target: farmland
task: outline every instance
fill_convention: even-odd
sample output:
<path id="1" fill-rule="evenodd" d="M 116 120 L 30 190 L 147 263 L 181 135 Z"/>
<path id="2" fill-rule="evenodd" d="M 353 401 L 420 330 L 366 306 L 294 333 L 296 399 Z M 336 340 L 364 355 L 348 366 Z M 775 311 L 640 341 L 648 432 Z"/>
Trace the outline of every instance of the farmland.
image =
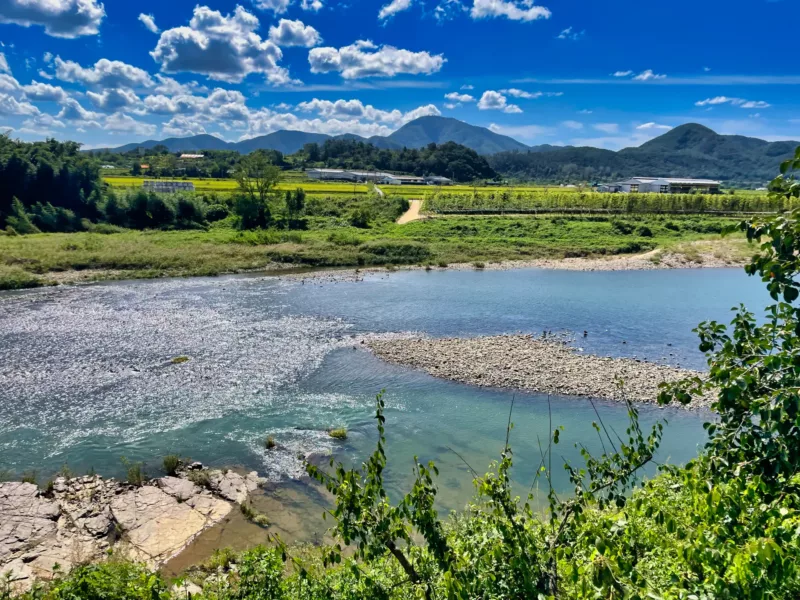
<path id="1" fill-rule="evenodd" d="M 301 186 L 308 195 L 344 195 L 365 194 L 369 191 L 367 185 L 321 182 L 314 182 L 296 177 L 287 177 L 276 187 L 280 191 L 293 190 Z M 179 180 L 194 183 L 196 191 L 203 192 L 211 192 L 228 193 L 235 192 L 238 188 L 237 182 L 233 179 L 205 179 L 190 178 Z M 102 180 L 113 188 L 123 189 L 140 188 L 147 178 L 143 177 L 131 177 L 109 176 Z"/>
<path id="2" fill-rule="evenodd" d="M 797 202 L 761 194 L 708 195 L 694 194 L 619 194 L 588 192 L 575 189 L 564 191 L 558 188 L 551 190 L 518 188 L 493 191 L 483 190 L 465 193 L 450 189 L 426 196 L 424 210 L 429 213 L 447 214 L 557 213 L 644 214 L 726 214 L 773 213 L 791 209 Z"/>

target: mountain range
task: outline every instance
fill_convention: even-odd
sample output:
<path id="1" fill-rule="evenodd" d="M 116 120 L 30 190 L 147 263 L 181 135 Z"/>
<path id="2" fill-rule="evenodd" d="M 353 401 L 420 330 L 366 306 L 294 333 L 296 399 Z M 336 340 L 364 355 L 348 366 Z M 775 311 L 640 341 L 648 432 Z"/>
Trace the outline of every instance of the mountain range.
<path id="1" fill-rule="evenodd" d="M 122 153 L 141 148 L 150 149 L 162 144 L 171 152 L 188 152 L 206 150 L 234 150 L 244 154 L 260 149 L 277 150 L 285 154 L 292 154 L 300 150 L 307 143 L 323 143 L 329 139 L 352 139 L 369 143 L 382 149 L 420 148 L 432 143 L 441 143 L 452 141 L 470 148 L 483 155 L 487 155 L 505 151 L 530 151 L 535 149 L 504 135 L 498 134 L 486 128 L 472 125 L 452 118 L 432 116 L 426 116 L 410 121 L 388 136 L 374 136 L 367 138 L 353 134 L 333 136 L 323 134 L 289 130 L 282 130 L 234 143 L 228 142 L 214 136 L 205 134 L 182 138 L 170 138 L 129 144 L 108 150 Z"/>
<path id="2" fill-rule="evenodd" d="M 605 180 L 636 176 L 683 177 L 709 178 L 740 182 L 765 182 L 776 176 L 778 163 L 791 156 L 800 142 L 789 141 L 773 142 L 737 135 L 721 135 L 704 126 L 692 123 L 680 126 L 637 147 L 614 151 L 588 147 L 528 146 L 510 137 L 451 118 L 427 116 L 413 120 L 389 135 L 366 138 L 352 134 L 335 136 L 297 131 L 283 130 L 235 143 L 230 143 L 210 135 L 154 140 L 122 146 L 109 151 L 122 152 L 164 145 L 170 152 L 189 152 L 207 150 L 231 150 L 247 153 L 260 149 L 272 149 L 287 154 L 295 153 L 308 143 L 323 143 L 329 139 L 354 139 L 385 149 L 421 148 L 433 143 L 456 142 L 486 156 L 491 166 L 505 177 L 544 181 Z"/>

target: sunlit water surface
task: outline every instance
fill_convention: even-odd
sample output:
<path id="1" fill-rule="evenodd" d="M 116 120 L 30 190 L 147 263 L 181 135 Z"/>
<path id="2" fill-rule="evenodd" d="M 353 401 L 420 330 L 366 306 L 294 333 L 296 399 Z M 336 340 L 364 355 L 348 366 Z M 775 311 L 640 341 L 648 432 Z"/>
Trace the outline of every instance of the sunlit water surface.
<path id="1" fill-rule="evenodd" d="M 699 369 L 705 367 L 691 329 L 704 319 L 730 320 L 730 307 L 742 302 L 756 309 L 768 300 L 759 283 L 735 269 L 636 272 L 506 271 L 418 271 L 366 276 L 364 281 L 324 283 L 269 277 L 251 277 L 123 282 L 0 295 L 0 467 L 20 472 L 35 468 L 45 477 L 66 463 L 78 473 L 92 468 L 106 475 L 123 475 L 120 457 L 147 463 L 155 474 L 161 456 L 173 452 L 214 465 L 237 465 L 258 471 L 277 483 L 258 502 L 270 513 L 278 501 L 287 515 L 274 526 L 290 539 L 319 539 L 318 494 L 295 480 L 303 471 L 297 454 L 333 452 L 344 461 L 362 460 L 375 445 L 374 396 L 386 388 L 390 490 L 396 494 L 408 486 L 414 457 L 440 465 L 440 506 L 460 509 L 473 493 L 469 471 L 453 449 L 478 471 L 484 470 L 502 447 L 511 399 L 515 397 L 514 420 L 515 481 L 526 492 L 541 461 L 539 442 L 546 443 L 551 424 L 564 426 L 557 460 L 578 461 L 576 441 L 598 451 L 594 409 L 587 400 L 544 396 L 468 387 L 384 363 L 359 348 L 352 336 L 370 333 L 417 331 L 434 336 L 465 336 L 517 332 L 579 332 L 578 344 L 588 352 L 613 356 L 634 356 Z M 680 462 L 690 459 L 704 440 L 703 413 L 643 407 L 643 424 L 668 419 L 660 459 Z M 596 404 L 607 426 L 623 433 L 627 420 L 624 406 L 600 401 Z M 228 535 L 235 545 L 249 543 L 263 534 L 240 523 Z M 332 426 L 346 426 L 350 436 L 345 443 L 332 441 L 325 431 Z M 197 543 L 209 547 L 224 542 L 225 532 L 216 531 Z M 281 447 L 266 452 L 263 440 L 273 435 Z M 177 356 L 191 357 L 185 364 L 172 364 Z M 555 484 L 564 489 L 567 477 L 558 476 Z"/>

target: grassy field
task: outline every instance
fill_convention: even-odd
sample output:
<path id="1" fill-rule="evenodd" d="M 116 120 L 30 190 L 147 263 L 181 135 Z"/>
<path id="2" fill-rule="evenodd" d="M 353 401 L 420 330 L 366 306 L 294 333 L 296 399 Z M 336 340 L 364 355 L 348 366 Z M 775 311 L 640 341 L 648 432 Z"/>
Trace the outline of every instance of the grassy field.
<path id="1" fill-rule="evenodd" d="M 280 191 L 293 190 L 300 186 L 310 195 L 340 195 L 366 194 L 368 189 L 366 185 L 358 185 L 338 183 L 327 183 L 311 182 L 307 180 L 289 178 L 281 182 L 277 187 Z M 194 184 L 196 191 L 215 192 L 235 192 L 238 188 L 236 181 L 232 179 L 175 179 L 175 181 L 187 181 Z M 113 188 L 128 189 L 141 187 L 147 177 L 130 177 L 109 176 L 103 177 L 103 181 L 109 184 Z"/>
<path id="2" fill-rule="evenodd" d="M 207 231 L 128 231 L 106 235 L 97 233 L 43 234 L 23 236 L 0 235 L 0 288 L 28 287 L 59 281 L 95 279 L 209 275 L 269 268 L 275 264 L 318 267 L 423 264 L 437 265 L 576 256 L 597 256 L 644 252 L 656 248 L 674 249 L 694 240 L 718 240 L 721 229 L 732 220 L 720 218 L 684 217 L 636 217 L 622 221 L 602 218 L 558 217 L 491 217 L 476 216 L 429 219 L 400 226 L 384 221 L 368 229 L 351 228 L 339 220 L 314 218 L 309 231 L 239 231 L 229 226 L 216 226 Z"/>

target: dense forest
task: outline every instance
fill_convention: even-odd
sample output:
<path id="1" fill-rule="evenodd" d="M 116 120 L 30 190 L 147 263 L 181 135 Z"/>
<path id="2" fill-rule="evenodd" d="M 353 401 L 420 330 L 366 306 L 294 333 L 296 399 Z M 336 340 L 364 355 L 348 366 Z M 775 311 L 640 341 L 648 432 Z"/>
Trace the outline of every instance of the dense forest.
<path id="1" fill-rule="evenodd" d="M 301 152 L 294 156 L 295 160 L 305 166 L 322 166 L 334 168 L 387 171 L 409 173 L 420 176 L 429 175 L 445 176 L 460 182 L 467 182 L 479 179 L 495 179 L 498 175 L 489 165 L 486 159 L 467 147 L 451 142 L 437 145 L 432 143 L 421 149 L 405 148 L 401 150 L 380 149 L 370 144 L 354 140 L 344 139 L 326 140 L 321 146 L 315 143 L 306 144 Z"/>
<path id="2" fill-rule="evenodd" d="M 791 158 L 796 142 L 768 142 L 754 138 L 720 135 L 702 125 L 686 124 L 637 147 L 627 148 L 618 152 L 590 147 L 568 147 L 546 151 L 502 152 L 488 157 L 489 164 L 498 172 L 507 177 L 519 180 L 561 183 L 584 181 L 607 181 L 638 176 L 709 178 L 729 182 L 763 185 L 777 175 L 776 165 L 782 160 Z"/>

